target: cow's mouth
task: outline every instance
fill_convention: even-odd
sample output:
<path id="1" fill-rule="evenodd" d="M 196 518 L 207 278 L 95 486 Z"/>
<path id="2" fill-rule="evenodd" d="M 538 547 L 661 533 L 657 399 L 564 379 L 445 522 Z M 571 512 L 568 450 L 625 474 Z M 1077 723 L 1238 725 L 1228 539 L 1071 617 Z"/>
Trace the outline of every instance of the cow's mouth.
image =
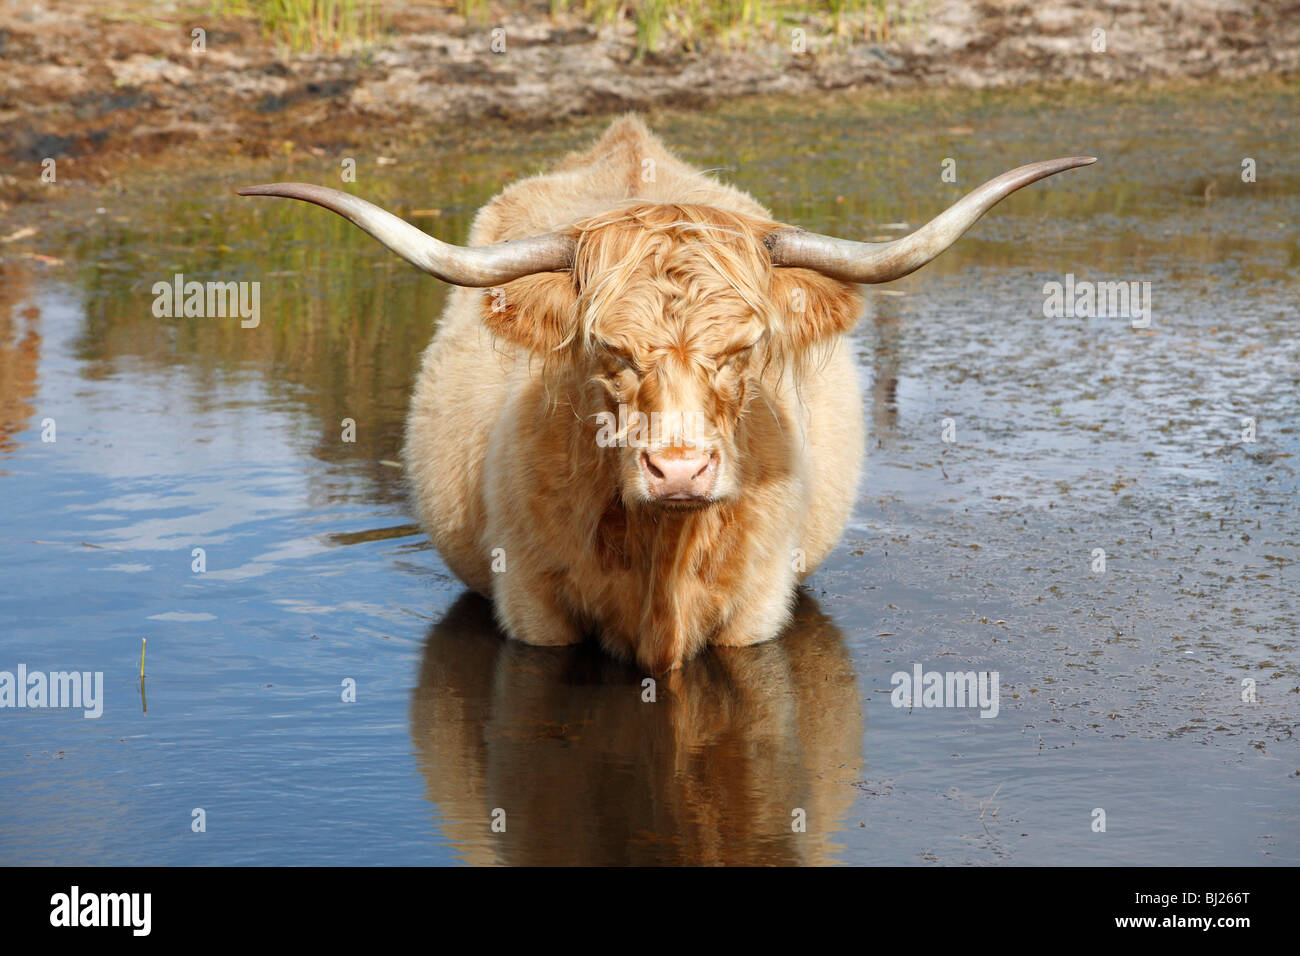
<path id="1" fill-rule="evenodd" d="M 660 497 L 650 499 L 650 505 L 669 511 L 697 511 L 706 509 L 716 504 L 716 499 L 706 496 L 697 496 L 679 495 L 677 496 Z"/>

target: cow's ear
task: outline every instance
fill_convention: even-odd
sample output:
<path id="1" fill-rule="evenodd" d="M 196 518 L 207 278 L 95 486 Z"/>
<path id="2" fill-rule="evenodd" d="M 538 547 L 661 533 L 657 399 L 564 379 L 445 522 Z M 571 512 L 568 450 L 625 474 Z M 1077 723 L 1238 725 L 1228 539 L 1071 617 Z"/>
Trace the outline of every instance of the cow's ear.
<path id="1" fill-rule="evenodd" d="M 576 326 L 577 297 L 570 272 L 536 274 L 518 279 L 499 287 L 483 290 L 483 315 L 485 324 L 495 335 L 539 353 L 549 353 L 570 339 Z"/>
<path id="2" fill-rule="evenodd" d="M 830 278 L 809 269 L 777 267 L 773 271 L 772 296 L 777 308 L 779 327 L 777 334 L 786 346 L 797 354 L 831 337 L 849 331 L 861 316 L 864 304 L 859 286 Z"/>

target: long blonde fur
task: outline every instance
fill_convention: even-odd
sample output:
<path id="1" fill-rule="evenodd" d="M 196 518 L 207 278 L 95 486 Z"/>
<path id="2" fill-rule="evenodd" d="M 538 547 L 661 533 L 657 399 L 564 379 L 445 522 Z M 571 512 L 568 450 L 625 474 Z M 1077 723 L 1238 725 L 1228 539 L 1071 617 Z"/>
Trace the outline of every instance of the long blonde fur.
<path id="1" fill-rule="evenodd" d="M 673 156 L 635 117 L 617 119 L 594 145 L 565 159 L 554 171 L 513 184 L 479 211 L 469 241 L 476 245 L 547 232 L 567 232 L 578 241 L 573 271 L 525 277 L 494 291 L 455 289 L 423 362 L 407 424 L 406 464 L 416 509 L 448 565 L 468 586 L 492 598 L 498 622 L 511 637 L 536 645 L 570 644 L 594 632 L 608 649 L 656 673 L 675 668 L 710 643 L 738 646 L 771 639 L 787 625 L 797 583 L 817 567 L 838 539 L 853 504 L 865 440 L 856 373 L 843 338 L 862 308 L 857 288 L 805 270 L 772 268 L 762 238 L 779 225 L 748 195 L 696 171 Z M 646 410 L 705 409 L 709 442 L 721 453 L 717 500 L 705 508 L 674 510 L 647 503 L 638 490 L 634 452 L 597 443 L 595 419 L 620 404 Z"/>

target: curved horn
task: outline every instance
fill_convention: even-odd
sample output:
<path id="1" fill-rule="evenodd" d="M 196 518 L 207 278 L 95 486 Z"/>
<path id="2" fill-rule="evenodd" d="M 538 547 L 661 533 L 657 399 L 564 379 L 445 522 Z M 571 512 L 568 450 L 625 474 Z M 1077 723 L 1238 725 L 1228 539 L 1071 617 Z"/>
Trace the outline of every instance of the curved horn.
<path id="1" fill-rule="evenodd" d="M 858 283 L 882 283 L 902 277 L 920 268 L 935 258 L 951 245 L 996 203 L 1018 189 L 1058 172 L 1095 163 L 1096 157 L 1070 157 L 1031 163 L 1007 172 L 978 187 L 921 228 L 898 240 L 880 243 L 854 241 L 793 229 L 771 233 L 765 239 L 774 265 L 809 268 L 839 280 Z"/>
<path id="2" fill-rule="evenodd" d="M 237 194 L 243 196 L 276 196 L 302 200 L 319 205 L 344 217 L 415 266 L 442 280 L 459 286 L 488 287 L 502 284 L 523 276 L 541 272 L 561 271 L 571 267 L 574 253 L 574 240 L 557 234 L 547 234 L 482 246 L 458 246 L 442 242 L 370 202 L 339 190 L 302 183 L 276 183 L 238 189 Z"/>

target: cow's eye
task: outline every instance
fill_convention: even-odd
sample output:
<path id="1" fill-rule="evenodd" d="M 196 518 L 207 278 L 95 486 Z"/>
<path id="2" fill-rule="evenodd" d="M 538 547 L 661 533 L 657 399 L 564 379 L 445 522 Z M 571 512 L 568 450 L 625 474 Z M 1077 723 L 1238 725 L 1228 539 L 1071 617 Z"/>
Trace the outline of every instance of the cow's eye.
<path id="1" fill-rule="evenodd" d="M 629 354 L 618 348 L 606 346 L 605 350 L 615 367 L 615 375 L 625 371 L 630 371 L 639 376 L 642 372 L 633 357 Z"/>
<path id="2" fill-rule="evenodd" d="M 717 360 L 717 365 L 721 368 L 736 363 L 740 362 L 747 358 L 752 352 L 757 343 L 752 343 L 748 345 L 723 354 Z"/>

